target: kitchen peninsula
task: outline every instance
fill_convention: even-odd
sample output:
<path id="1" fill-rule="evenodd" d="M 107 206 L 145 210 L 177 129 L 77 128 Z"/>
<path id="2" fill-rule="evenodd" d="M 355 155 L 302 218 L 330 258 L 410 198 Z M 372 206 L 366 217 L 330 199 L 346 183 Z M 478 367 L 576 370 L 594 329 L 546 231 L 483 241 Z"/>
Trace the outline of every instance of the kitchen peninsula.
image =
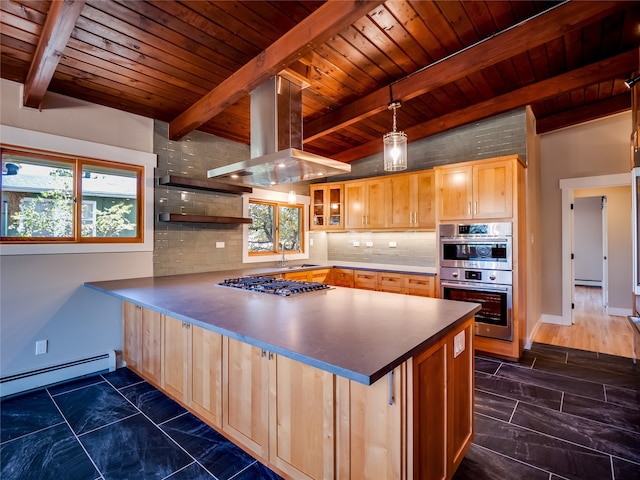
<path id="1" fill-rule="evenodd" d="M 269 273 L 280 274 L 281 270 L 250 269 L 246 270 L 93 282 L 85 286 L 123 299 L 124 320 L 124 356 L 128 366 L 238 444 L 288 478 L 451 478 L 473 436 L 473 316 L 480 307 L 475 304 L 339 287 L 288 297 L 241 290 L 217 285 L 226 278 Z"/>

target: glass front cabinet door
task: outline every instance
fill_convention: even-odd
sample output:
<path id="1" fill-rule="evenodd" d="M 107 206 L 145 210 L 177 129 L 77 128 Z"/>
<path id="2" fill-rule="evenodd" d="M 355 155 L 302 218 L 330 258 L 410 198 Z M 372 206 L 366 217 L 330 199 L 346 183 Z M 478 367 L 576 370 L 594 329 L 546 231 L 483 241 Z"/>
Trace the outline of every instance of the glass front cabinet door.
<path id="1" fill-rule="evenodd" d="M 344 228 L 343 215 L 343 189 L 342 184 L 325 184 L 323 185 L 313 185 L 310 187 L 311 201 L 311 230 L 340 230 Z"/>

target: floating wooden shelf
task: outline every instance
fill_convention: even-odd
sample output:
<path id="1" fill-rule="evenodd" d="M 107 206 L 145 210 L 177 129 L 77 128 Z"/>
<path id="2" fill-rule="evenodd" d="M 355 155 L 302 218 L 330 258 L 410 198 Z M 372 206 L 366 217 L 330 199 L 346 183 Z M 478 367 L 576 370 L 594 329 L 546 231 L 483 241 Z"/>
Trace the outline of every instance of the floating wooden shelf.
<path id="1" fill-rule="evenodd" d="M 230 224 L 251 224 L 252 222 L 251 218 L 236 217 L 212 216 L 208 215 L 186 214 L 174 213 L 159 213 L 159 221 L 164 222 L 178 222 L 201 223 Z"/>
<path id="2" fill-rule="evenodd" d="M 170 186 L 183 187 L 192 189 L 235 194 L 252 193 L 252 188 L 250 187 L 227 184 L 222 182 L 208 179 L 198 179 L 172 175 L 158 177 L 158 184 L 164 186 Z"/>

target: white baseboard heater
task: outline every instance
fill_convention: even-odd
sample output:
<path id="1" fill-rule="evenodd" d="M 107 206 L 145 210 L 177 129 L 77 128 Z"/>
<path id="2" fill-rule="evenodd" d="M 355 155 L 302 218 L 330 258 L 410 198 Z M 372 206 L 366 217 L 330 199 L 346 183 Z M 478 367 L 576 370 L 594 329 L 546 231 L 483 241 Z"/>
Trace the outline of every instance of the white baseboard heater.
<path id="1" fill-rule="evenodd" d="M 113 372 L 116 368 L 116 352 L 112 350 L 103 354 L 29 371 L 0 378 L 0 397 L 3 397 L 26 391 L 69 380 L 79 377 L 107 370 Z"/>

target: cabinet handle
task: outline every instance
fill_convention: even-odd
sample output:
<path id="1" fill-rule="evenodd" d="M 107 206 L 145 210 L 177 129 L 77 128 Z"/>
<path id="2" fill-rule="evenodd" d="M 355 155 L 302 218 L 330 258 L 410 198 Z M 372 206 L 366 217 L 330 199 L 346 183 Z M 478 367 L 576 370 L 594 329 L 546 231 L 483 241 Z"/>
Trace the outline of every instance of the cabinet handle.
<path id="1" fill-rule="evenodd" d="M 273 354 L 274 353 L 270 352 L 268 354 L 268 359 L 271 360 L 273 359 Z"/>
<path id="2" fill-rule="evenodd" d="M 393 405 L 394 403 L 393 390 L 393 370 L 389 372 L 389 405 Z"/>
<path id="3" fill-rule="evenodd" d="M 366 224 L 365 217 L 366 219 L 365 215 L 362 215 L 362 225 L 366 225 Z"/>
<path id="4" fill-rule="evenodd" d="M 261 349 L 261 357 L 265 357 L 266 353 L 267 352 L 263 349 Z"/>
<path id="5" fill-rule="evenodd" d="M 475 216 L 478 212 L 477 205 L 478 207 L 478 202 L 476 201 L 474 201 L 474 214 Z"/>
<path id="6" fill-rule="evenodd" d="M 471 215 L 471 202 L 468 202 L 468 215 Z"/>

